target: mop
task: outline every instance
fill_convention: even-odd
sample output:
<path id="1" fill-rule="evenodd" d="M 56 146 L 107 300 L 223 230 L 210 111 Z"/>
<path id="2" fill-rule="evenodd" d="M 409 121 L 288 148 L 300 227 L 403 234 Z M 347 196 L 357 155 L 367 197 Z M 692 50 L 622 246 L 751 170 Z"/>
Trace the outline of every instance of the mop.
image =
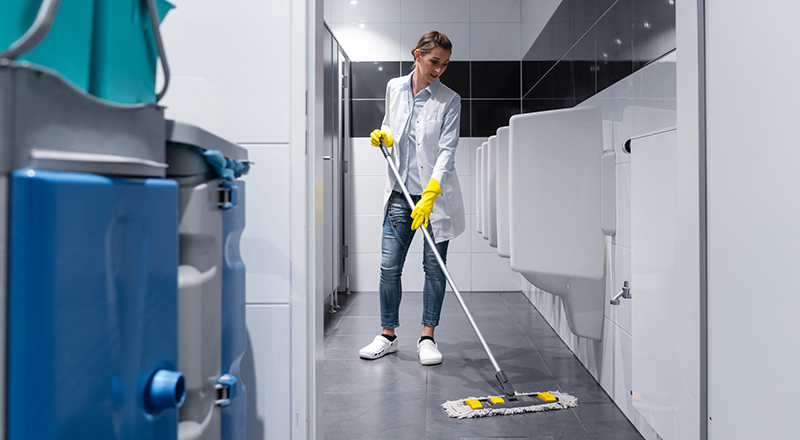
<path id="1" fill-rule="evenodd" d="M 496 372 L 495 376 L 504 392 L 504 396 L 470 397 L 459 400 L 445 402 L 442 407 L 450 417 L 459 419 L 516 414 L 572 408 L 577 406 L 577 398 L 567 394 L 555 391 L 531 393 L 520 393 L 515 391 L 506 374 L 500 367 L 455 284 L 427 228 L 423 226 L 421 229 L 426 240 L 433 252 L 451 288 Z M 379 147 L 402 190 L 404 196 L 409 206 L 413 209 L 415 204 L 403 182 L 387 148 L 381 138 Z"/>

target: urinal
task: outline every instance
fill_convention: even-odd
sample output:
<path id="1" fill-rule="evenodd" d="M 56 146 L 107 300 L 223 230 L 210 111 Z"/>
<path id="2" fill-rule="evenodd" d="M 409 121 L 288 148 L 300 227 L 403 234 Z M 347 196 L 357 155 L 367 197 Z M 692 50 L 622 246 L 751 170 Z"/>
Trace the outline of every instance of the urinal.
<path id="1" fill-rule="evenodd" d="M 482 154 L 483 148 L 486 142 L 476 149 L 476 189 L 475 193 L 476 199 L 476 206 L 475 210 L 476 216 L 476 230 L 478 234 L 483 235 L 483 193 L 482 195 L 483 189 L 483 163 Z"/>
<path id="2" fill-rule="evenodd" d="M 489 137 L 486 164 L 486 186 L 485 184 L 487 208 L 486 208 L 488 224 L 487 231 L 487 237 L 490 247 L 497 248 L 497 234 L 496 187 L 497 139 L 497 135 Z"/>
<path id="3" fill-rule="evenodd" d="M 508 153 L 509 141 L 509 127 L 502 127 L 497 130 L 496 169 L 496 213 L 497 243 L 497 251 L 500 256 L 504 258 L 510 258 L 509 239 L 509 157 Z"/>
<path id="4" fill-rule="evenodd" d="M 481 198 L 481 212 L 480 210 L 482 229 L 482 235 L 484 239 L 488 240 L 489 236 L 488 196 L 488 155 L 489 145 L 488 140 L 482 144 L 480 160 L 481 162 L 481 179 L 480 177 L 481 188 L 480 192 Z"/>
<path id="5" fill-rule="evenodd" d="M 519 272 L 536 287 L 562 297 L 569 327 L 575 335 L 598 340 L 602 338 L 605 292 L 605 241 L 601 223 L 601 156 L 603 152 L 603 135 L 600 109 L 596 107 L 576 108 L 516 115 L 511 118 L 509 140 L 509 200 L 510 262 L 512 270 Z"/>

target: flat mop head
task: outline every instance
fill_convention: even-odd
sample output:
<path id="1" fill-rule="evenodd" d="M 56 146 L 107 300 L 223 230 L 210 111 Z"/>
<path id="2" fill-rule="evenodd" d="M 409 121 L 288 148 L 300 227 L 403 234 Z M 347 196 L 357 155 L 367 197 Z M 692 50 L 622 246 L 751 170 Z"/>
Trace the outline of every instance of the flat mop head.
<path id="1" fill-rule="evenodd" d="M 449 417 L 462 419 L 467 418 L 487 417 L 498 415 L 506 415 L 555 410 L 576 407 L 578 403 L 576 397 L 563 393 L 552 391 L 537 393 L 516 393 L 517 401 L 509 400 L 504 396 L 476 398 L 472 397 L 465 399 L 445 402 L 442 406 Z"/>

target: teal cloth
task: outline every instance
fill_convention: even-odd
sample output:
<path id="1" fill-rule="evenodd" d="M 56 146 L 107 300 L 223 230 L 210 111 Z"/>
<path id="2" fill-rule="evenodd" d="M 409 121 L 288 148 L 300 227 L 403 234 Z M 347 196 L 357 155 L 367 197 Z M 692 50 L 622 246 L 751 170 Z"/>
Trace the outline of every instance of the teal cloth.
<path id="1" fill-rule="evenodd" d="M 250 164 L 246 162 L 226 158 L 220 151 L 214 150 L 205 150 L 203 154 L 207 161 L 214 169 L 219 177 L 225 180 L 232 182 L 237 178 L 248 173 L 249 172 Z"/>

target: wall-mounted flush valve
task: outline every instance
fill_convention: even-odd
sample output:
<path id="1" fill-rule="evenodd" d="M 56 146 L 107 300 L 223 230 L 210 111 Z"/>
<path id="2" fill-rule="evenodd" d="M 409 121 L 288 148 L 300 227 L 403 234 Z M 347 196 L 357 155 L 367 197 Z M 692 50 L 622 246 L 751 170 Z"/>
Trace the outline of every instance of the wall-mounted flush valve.
<path id="1" fill-rule="evenodd" d="M 150 412 L 156 413 L 166 409 L 178 408 L 183 404 L 185 397 L 185 380 L 183 376 L 180 372 L 162 369 L 155 372 L 151 379 L 145 395 L 145 403 Z"/>
<path id="2" fill-rule="evenodd" d="M 217 399 L 215 402 L 218 406 L 223 407 L 229 406 L 235 397 L 235 393 L 237 381 L 236 377 L 227 374 L 220 377 L 216 387 L 217 395 Z"/>
<path id="3" fill-rule="evenodd" d="M 615 295 L 613 299 L 610 302 L 611 305 L 619 305 L 620 303 L 619 297 L 621 297 L 626 299 L 630 299 L 631 297 L 629 282 L 628 281 L 624 281 L 622 289 L 619 293 Z"/>

